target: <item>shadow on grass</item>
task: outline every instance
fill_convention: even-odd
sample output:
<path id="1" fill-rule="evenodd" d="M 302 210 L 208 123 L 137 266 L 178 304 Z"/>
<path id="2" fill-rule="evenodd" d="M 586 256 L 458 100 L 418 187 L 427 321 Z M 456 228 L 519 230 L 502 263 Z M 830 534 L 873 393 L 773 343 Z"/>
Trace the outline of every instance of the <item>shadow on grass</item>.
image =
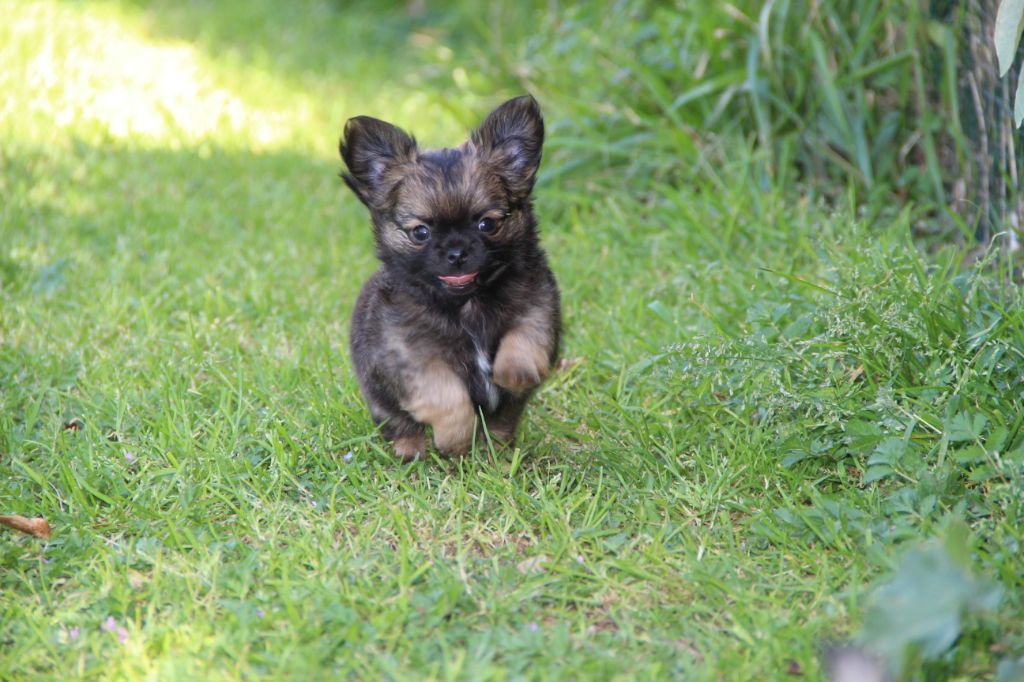
<path id="1" fill-rule="evenodd" d="M 55 256 L 86 250 L 98 259 L 124 248 L 123 236 L 140 238 L 139 249 L 146 250 L 150 239 L 181 240 L 168 247 L 207 257 L 203 242 L 243 235 L 248 239 L 292 237 L 322 240 L 328 233 L 324 221 L 339 221 L 341 207 L 361 211 L 357 201 L 349 196 L 338 176 L 342 162 L 332 163 L 291 151 L 253 152 L 207 144 L 188 149 L 155 148 L 116 143 L 93 145 L 77 140 L 53 149 L 24 149 L 0 154 L 0 171 L 5 177 L 8 198 L 0 229 L 9 238 L 3 269 L 5 285 L 10 286 L 21 268 L 13 254 L 29 255 L 42 268 L 39 251 Z"/>

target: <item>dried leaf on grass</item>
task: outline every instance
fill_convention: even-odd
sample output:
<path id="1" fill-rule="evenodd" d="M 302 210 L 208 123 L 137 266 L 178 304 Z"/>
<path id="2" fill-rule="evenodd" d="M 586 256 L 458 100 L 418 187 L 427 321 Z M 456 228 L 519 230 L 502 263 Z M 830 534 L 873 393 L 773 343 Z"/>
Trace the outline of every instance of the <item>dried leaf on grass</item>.
<path id="1" fill-rule="evenodd" d="M 42 518 L 28 518 L 18 515 L 0 515 L 0 524 L 8 527 L 34 536 L 46 540 L 50 539 L 51 533 L 50 527 L 47 521 Z"/>
<path id="2" fill-rule="evenodd" d="M 542 554 L 536 556 L 530 557 L 519 562 L 516 567 L 519 572 L 525 574 L 533 574 L 543 572 L 545 563 L 546 565 L 549 561 L 548 555 Z"/>
<path id="3" fill-rule="evenodd" d="M 581 357 L 574 357 L 572 358 L 562 358 L 557 362 L 556 371 L 566 371 L 580 364 L 585 360 Z"/>

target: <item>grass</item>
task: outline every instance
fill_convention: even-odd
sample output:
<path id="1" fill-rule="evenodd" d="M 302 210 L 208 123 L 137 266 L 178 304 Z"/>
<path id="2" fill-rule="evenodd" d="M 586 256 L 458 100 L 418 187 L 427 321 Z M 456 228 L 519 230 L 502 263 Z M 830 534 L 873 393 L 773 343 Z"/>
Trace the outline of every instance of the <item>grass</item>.
<path id="1" fill-rule="evenodd" d="M 820 677 L 824 641 L 893 641 L 918 679 L 988 679 L 1024 652 L 1019 554 L 1022 515 L 1024 325 L 1012 262 L 997 254 L 975 266 L 952 246 L 925 255 L 912 242 L 913 207 L 820 205 L 739 132 L 682 134 L 669 113 L 638 107 L 638 137 L 619 136 L 628 114 L 603 110 L 597 87 L 584 98 L 538 83 L 551 138 L 537 199 L 548 253 L 563 288 L 568 366 L 531 404 L 517 450 L 399 466 L 375 433 L 347 363 L 346 322 L 359 285 L 375 266 L 366 215 L 337 178 L 336 142 L 345 117 L 366 112 L 406 126 L 427 144 L 453 144 L 494 105 L 530 85 L 562 58 L 543 30 L 530 37 L 531 13 L 502 5 L 477 18 L 468 5 L 416 16 L 401 5 L 303 3 L 300 10 L 269 2 L 153 5 L 40 1 L 2 7 L 12 20 L 0 25 L 0 194 L 0 512 L 46 517 L 55 528 L 52 541 L 0 535 L 0 678 L 316 679 L 327 677 L 418 679 L 596 678 L 780 679 Z M 936 590 L 964 597 L 929 619 L 953 618 L 958 641 L 927 657 L 929 638 L 870 629 L 889 615 L 872 590 L 886 582 L 916 610 L 935 596 L 913 592 L 919 573 L 899 573 L 905 548 L 943 537 L 951 565 Z M 574 76 L 622 94 L 637 82 L 602 81 L 604 62 L 571 62 Z M 999 600 L 976 609 L 974 584 L 998 587 Z"/>

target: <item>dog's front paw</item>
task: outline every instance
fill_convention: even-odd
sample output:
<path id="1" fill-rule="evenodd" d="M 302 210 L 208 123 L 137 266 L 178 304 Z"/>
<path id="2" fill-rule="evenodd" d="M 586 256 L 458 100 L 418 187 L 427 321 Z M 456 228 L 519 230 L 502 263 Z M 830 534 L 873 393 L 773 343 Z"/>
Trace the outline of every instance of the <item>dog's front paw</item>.
<path id="1" fill-rule="evenodd" d="M 494 370 L 494 382 L 503 388 L 515 392 L 531 389 L 539 385 L 541 381 L 541 375 L 537 367 L 531 363 L 522 362 L 522 358 L 507 356 L 503 357 L 499 355 L 496 359 Z"/>
<path id="2" fill-rule="evenodd" d="M 549 373 L 547 351 L 520 336 L 510 335 L 500 343 L 493 367 L 493 380 L 498 386 L 514 392 L 521 392 L 537 387 Z"/>
<path id="3" fill-rule="evenodd" d="M 393 443 L 396 456 L 402 461 L 408 463 L 416 460 L 424 456 L 426 449 L 426 444 L 424 434 L 419 435 L 399 437 Z"/>

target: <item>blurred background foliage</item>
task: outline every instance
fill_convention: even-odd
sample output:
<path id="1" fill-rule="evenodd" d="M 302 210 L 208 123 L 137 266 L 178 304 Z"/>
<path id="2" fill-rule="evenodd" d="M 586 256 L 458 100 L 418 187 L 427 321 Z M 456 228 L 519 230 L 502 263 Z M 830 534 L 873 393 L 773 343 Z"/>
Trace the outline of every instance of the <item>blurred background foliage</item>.
<path id="1" fill-rule="evenodd" d="M 999 81 L 991 38 L 997 3 L 982 0 L 743 0 L 709 3 L 626 0 L 576 3 L 551 0 L 511 3 L 393 1 L 373 4 L 338 0 L 314 7 L 302 23 L 266 24 L 265 8 L 253 6 L 251 17 L 203 12 L 201 22 L 193 15 L 203 3 L 136 4 L 151 13 L 150 30 L 159 36 L 185 38 L 221 56 L 307 82 L 314 94 L 337 63 L 372 76 L 351 85 L 368 105 L 382 109 L 380 84 L 408 86 L 398 123 L 411 126 L 427 107 L 449 109 L 452 140 L 495 98 L 495 86 L 505 85 L 506 94 L 533 91 L 556 116 L 547 174 L 568 177 L 567 188 L 586 191 L 635 178 L 681 183 L 737 155 L 737 145 L 758 149 L 766 182 L 796 187 L 811 200 L 836 201 L 848 195 L 869 214 L 909 203 L 914 207 L 917 233 L 947 244 L 951 238 L 970 243 L 1018 228 L 1021 151 L 1010 113 L 1016 76 Z M 402 32 L 410 54 L 383 64 L 378 55 L 346 51 L 346 32 L 374 42 L 394 42 L 394 32 Z M 415 91 L 425 86 L 443 95 L 430 103 Z"/>
<path id="2" fill-rule="evenodd" d="M 283 8 L 287 21 L 268 21 L 267 7 L 252 5 L 248 12 L 215 12 L 204 2 L 168 3 L 132 2 L 148 33 L 157 38 L 186 40 L 217 57 L 215 66 L 227 75 L 244 65 L 248 84 L 266 73 L 266 91 L 273 98 L 273 74 L 304 86 L 309 99 L 290 108 L 318 109 L 339 124 L 355 110 L 395 112 L 395 123 L 414 128 L 419 117 L 446 109 L 442 124 L 452 143 L 497 98 L 526 90 L 537 95 L 552 114 L 547 177 L 564 176 L 563 190 L 584 192 L 637 180 L 642 187 L 688 182 L 697 173 L 714 178 L 719 165 L 756 149 L 766 184 L 789 189 L 813 201 L 851 200 L 870 217 L 895 206 L 912 205 L 916 233 L 940 243 L 987 241 L 994 234 L 1019 228 L 1021 151 L 1010 113 L 1016 76 L 1000 81 L 991 39 L 997 3 L 984 0 L 742 0 L 708 3 L 623 0 L 579 3 L 550 0 L 507 3 L 335 0 L 303 4 L 300 12 Z M 407 53 L 390 60 L 346 45 L 404 44 Z M 331 72 L 366 73 L 366 79 L 348 81 L 346 93 L 323 91 Z"/>
<path id="3" fill-rule="evenodd" d="M 571 133 L 561 136 L 561 173 L 589 164 L 585 177 L 592 182 L 597 168 L 616 181 L 617 173 L 685 181 L 692 169 L 683 160 L 711 163 L 730 157 L 736 144 L 753 144 L 761 153 L 768 182 L 800 185 L 803 192 L 833 200 L 849 192 L 867 210 L 911 202 L 920 218 L 942 218 L 915 223 L 921 233 L 984 239 L 999 231 L 1017 229 L 1020 152 L 1009 114 L 1013 82 L 998 82 L 991 37 L 996 4 L 974 0 L 848 0 L 837 2 L 814 0 L 741 1 L 718 3 L 611 2 L 594 12 L 594 5 L 569 3 L 537 13 L 538 23 L 525 23 L 492 8 L 479 22 L 483 38 L 499 48 L 495 72 L 516 74 L 523 86 L 570 114 Z M 601 149 L 585 151 L 581 139 L 598 136 L 606 142 Z M 510 40 L 509 32 L 519 29 L 523 35 Z"/>

